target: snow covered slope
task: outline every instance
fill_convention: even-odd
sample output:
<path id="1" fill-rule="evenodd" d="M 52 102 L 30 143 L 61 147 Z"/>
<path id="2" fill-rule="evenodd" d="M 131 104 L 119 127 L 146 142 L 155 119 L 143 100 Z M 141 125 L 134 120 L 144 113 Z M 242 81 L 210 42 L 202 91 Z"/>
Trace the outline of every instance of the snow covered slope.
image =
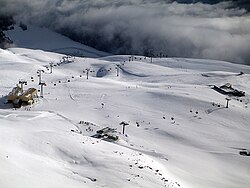
<path id="1" fill-rule="evenodd" d="M 98 57 L 107 56 L 108 54 L 104 52 L 99 51 L 95 49 L 74 41 L 58 33 L 52 31 L 46 28 L 42 28 L 31 25 L 28 25 L 27 30 L 23 30 L 21 27 L 17 26 L 14 27 L 14 30 L 5 31 L 5 34 L 13 41 L 15 46 L 17 47 L 33 49 L 39 49 L 47 51 L 54 52 L 71 55 L 77 56 L 88 57 Z"/>
<path id="2" fill-rule="evenodd" d="M 28 188 L 38 187 L 42 188 L 63 187 L 106 187 L 110 188 L 123 187 L 151 187 L 216 188 L 248 188 L 250 184 L 250 157 L 239 154 L 250 152 L 250 146 L 250 95 L 250 67 L 242 65 L 237 65 L 226 62 L 207 60 L 171 58 L 154 59 L 150 64 L 150 59 L 138 56 L 134 61 L 128 61 L 129 56 L 111 56 L 97 59 L 87 58 L 75 58 L 73 63 L 65 63 L 54 67 L 52 74 L 45 68 L 50 62 L 59 63 L 63 55 L 37 50 L 31 50 L 19 48 L 12 48 L 8 50 L 0 50 L 0 110 L 0 187 L 7 188 L 19 187 Z M 20 79 L 28 80 L 28 85 L 24 88 L 33 87 L 39 89 L 37 73 L 37 69 L 43 69 L 42 79 L 48 84 L 44 89 L 44 98 L 40 98 L 35 104 L 14 110 L 10 104 L 4 104 L 8 93 Z M 246 97 L 233 97 L 229 104 L 229 108 L 225 108 L 227 96 L 223 95 L 212 89 L 211 85 L 222 85 L 228 82 L 236 88 L 246 92 Z M 97 131 L 107 126 L 116 129 L 115 135 L 119 137 L 118 141 L 110 142 L 93 137 Z M 126 122 L 125 135 L 123 135 L 121 122 Z M 86 69 L 89 69 L 89 79 L 86 79 Z"/>

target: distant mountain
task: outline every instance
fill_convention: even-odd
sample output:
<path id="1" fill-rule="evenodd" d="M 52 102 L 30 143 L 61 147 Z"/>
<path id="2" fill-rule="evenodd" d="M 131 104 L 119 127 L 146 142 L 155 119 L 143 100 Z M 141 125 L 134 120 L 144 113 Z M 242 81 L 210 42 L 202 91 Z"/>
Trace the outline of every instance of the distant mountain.
<path id="1" fill-rule="evenodd" d="M 12 30 L 7 30 L 3 32 L 5 36 L 10 38 L 13 42 L 13 46 L 17 47 L 33 49 L 39 49 L 47 51 L 60 53 L 64 54 L 77 56 L 84 57 L 102 57 L 108 55 L 107 53 L 103 52 L 74 41 L 58 33 L 52 31 L 46 28 L 42 28 L 35 26 L 28 25 L 28 26 L 22 23 L 18 24 L 20 25 L 15 25 Z"/>
<path id="2" fill-rule="evenodd" d="M 72 48 L 68 46 L 51 48 L 46 49 L 62 53 L 79 54 L 83 56 L 87 53 L 87 49 L 82 50 L 82 44 L 92 47 L 96 49 L 114 54 L 134 54 L 147 55 L 151 53 L 156 56 L 161 53 L 170 57 L 180 57 L 199 58 L 223 60 L 243 64 L 249 64 L 249 46 L 250 42 L 249 35 L 249 20 L 250 0 L 244 0 L 153 0 L 149 1 L 141 0 L 136 1 L 132 0 L 124 1 L 120 0 L 86 1 L 56 0 L 52 1 L 26 0 L 19 1 L 11 0 L 0 0 L 0 15 L 13 15 L 17 23 L 23 22 L 47 28 L 55 32 L 65 36 L 78 43 L 77 47 Z M 5 33 L 1 32 L 2 44 L 6 43 Z M 23 33 L 29 33 L 29 27 L 27 31 L 23 31 Z M 20 24 L 21 27 L 25 29 L 25 25 Z M 50 44 L 52 40 L 47 40 Z M 42 37 L 39 33 L 38 38 Z"/>
<path id="3" fill-rule="evenodd" d="M 7 44 L 9 44 L 13 42 L 5 35 L 4 31 L 8 30 L 13 29 L 13 24 L 15 23 L 12 17 L 10 16 L 0 15 L 0 48 L 4 48 Z"/>

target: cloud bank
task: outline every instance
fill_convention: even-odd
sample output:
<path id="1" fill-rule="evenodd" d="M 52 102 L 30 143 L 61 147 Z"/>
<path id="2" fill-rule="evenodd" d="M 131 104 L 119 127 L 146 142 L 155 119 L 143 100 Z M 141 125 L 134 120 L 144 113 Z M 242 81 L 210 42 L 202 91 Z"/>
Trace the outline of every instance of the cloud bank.
<path id="1" fill-rule="evenodd" d="M 117 54 L 144 54 L 151 51 L 155 54 L 161 53 L 176 57 L 206 58 L 224 60 L 237 63 L 241 63 L 250 65 L 250 15 L 245 7 L 248 6 L 245 0 L 234 2 L 235 1 L 203 0 L 181 0 L 177 1 L 167 0 L 99 0 L 93 1 L 81 0 L 0 0 L 0 13 L 14 15 L 15 20 L 50 28 L 66 35 L 76 40 L 101 50 Z"/>

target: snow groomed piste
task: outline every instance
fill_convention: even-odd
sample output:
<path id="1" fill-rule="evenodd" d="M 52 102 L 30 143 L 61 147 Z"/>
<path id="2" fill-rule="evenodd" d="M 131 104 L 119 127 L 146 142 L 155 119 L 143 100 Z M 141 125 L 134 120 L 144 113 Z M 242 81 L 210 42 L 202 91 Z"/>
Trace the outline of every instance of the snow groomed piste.
<path id="1" fill-rule="evenodd" d="M 250 159 L 249 155 L 250 145 L 250 119 L 249 102 L 250 67 L 242 65 L 238 65 L 220 61 L 178 58 L 153 58 L 152 63 L 150 58 L 138 56 L 132 62 L 130 56 L 110 56 L 99 58 L 88 58 L 72 57 L 73 62 L 63 62 L 65 55 L 39 50 L 34 50 L 22 48 L 11 48 L 7 50 L 0 50 L 0 93 L 2 97 L 0 101 L 0 186 L 5 188 L 22 187 L 36 187 L 40 188 L 55 187 L 148 187 L 221 188 L 248 188 L 250 184 Z M 23 90 L 34 87 L 38 92 L 38 99 L 34 104 L 25 105 L 20 108 L 13 108 L 12 104 L 5 104 L 8 94 L 20 80 L 28 81 Z M 229 82 L 232 87 L 245 92 L 245 96 L 234 96 L 217 92 L 211 86 L 222 86 Z M 40 83 L 44 83 L 42 96 Z M 43 70 L 40 76 L 39 70 Z M 230 98 L 229 103 L 226 98 Z"/>

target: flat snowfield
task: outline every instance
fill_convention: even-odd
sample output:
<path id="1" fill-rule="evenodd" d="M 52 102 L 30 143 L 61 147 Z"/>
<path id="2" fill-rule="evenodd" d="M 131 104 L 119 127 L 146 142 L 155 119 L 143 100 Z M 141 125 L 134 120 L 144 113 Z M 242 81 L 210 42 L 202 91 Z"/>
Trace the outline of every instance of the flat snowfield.
<path id="1" fill-rule="evenodd" d="M 129 56 L 113 56 L 102 58 L 87 58 L 69 57 L 67 61 L 63 61 L 63 55 L 39 50 L 30 50 L 22 48 L 12 48 L 0 51 L 0 188 L 90 188 L 97 187 L 118 188 L 130 188 L 134 187 L 151 188 L 250 188 L 250 156 L 247 156 L 250 150 L 250 67 L 221 61 L 173 58 L 154 58 L 152 64 L 149 58 L 134 56 L 129 62 Z M 19 109 L 14 109 L 11 104 L 5 104 L 7 95 L 22 78 L 28 82 L 24 89 L 33 87 L 39 90 L 37 70 L 44 70 L 41 79 L 45 82 L 43 98 L 38 98 L 35 103 L 29 106 L 23 106 Z M 213 85 L 220 86 L 231 82 L 232 87 L 245 92 L 247 96 L 241 97 L 230 97 L 229 108 L 226 108 L 226 96 L 212 89 Z M 117 136 L 119 140 L 96 138 L 96 131 L 106 127 L 114 129 L 113 136 Z M 51 74 L 49 63 L 54 62 Z M 124 132 L 122 124 L 126 124 Z"/>

